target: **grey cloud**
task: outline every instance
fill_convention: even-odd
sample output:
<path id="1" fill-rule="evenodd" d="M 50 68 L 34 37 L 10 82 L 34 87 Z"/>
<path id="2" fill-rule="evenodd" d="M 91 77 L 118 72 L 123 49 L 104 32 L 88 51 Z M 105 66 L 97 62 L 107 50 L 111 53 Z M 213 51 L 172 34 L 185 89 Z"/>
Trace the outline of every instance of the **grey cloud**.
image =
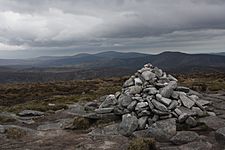
<path id="1" fill-rule="evenodd" d="M 76 53 L 82 51 L 89 52 L 109 50 L 133 51 L 156 52 L 171 49 L 178 49 L 181 51 L 187 51 L 191 52 L 198 51 L 223 50 L 225 38 L 225 0 L 187 0 L 183 1 L 179 0 L 84 0 L 43 0 L 39 1 L 35 0 L 0 0 L 0 50 L 2 54 L 4 50 L 29 50 L 41 55 L 49 54 L 56 50 L 58 54 L 64 54 L 66 50 L 70 53 Z"/>

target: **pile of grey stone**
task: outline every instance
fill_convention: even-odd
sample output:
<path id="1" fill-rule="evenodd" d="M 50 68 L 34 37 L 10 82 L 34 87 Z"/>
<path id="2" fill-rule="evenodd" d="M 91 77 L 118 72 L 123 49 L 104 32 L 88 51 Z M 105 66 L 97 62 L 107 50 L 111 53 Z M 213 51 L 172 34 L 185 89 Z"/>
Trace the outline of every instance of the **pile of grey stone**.
<path id="1" fill-rule="evenodd" d="M 143 68 L 139 70 L 124 83 L 123 87 L 121 92 L 117 92 L 114 94 L 108 95 L 104 101 L 101 104 L 95 111 L 100 114 L 112 113 L 122 116 L 122 121 L 120 124 L 122 134 L 126 135 L 131 133 L 137 130 L 141 130 L 149 128 L 153 124 L 158 121 L 167 119 L 171 118 L 175 118 L 178 123 L 189 125 L 191 127 L 197 126 L 197 119 L 204 116 L 209 115 L 216 115 L 212 112 L 205 111 L 210 102 L 199 98 L 198 93 L 193 91 L 186 87 L 178 86 L 176 78 L 171 75 L 164 72 L 160 69 L 150 64 L 146 64 Z"/>

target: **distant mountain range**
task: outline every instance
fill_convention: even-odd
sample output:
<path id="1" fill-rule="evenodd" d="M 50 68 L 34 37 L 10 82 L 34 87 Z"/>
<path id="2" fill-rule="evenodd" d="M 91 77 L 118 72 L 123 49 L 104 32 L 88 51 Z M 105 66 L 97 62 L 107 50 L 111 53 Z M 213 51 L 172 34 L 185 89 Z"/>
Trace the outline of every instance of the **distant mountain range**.
<path id="1" fill-rule="evenodd" d="M 181 73 L 204 72 L 225 72 L 225 58 L 224 53 L 216 54 L 189 54 L 178 52 L 164 52 L 156 55 L 139 53 L 130 52 L 128 53 L 124 53 L 112 51 L 107 51 L 109 52 L 105 52 L 94 54 L 90 54 L 84 53 L 72 56 L 63 56 L 61 57 L 47 56 L 30 59 L 23 60 L 19 59 L 0 59 L 0 82 L 4 80 L 11 77 L 13 79 L 7 79 L 7 81 L 14 81 L 14 78 L 24 80 L 24 78 L 29 81 L 34 77 L 36 82 L 40 78 L 43 80 L 47 79 L 52 80 L 50 79 L 56 80 L 60 78 L 60 80 L 67 79 L 82 79 L 98 77 L 118 76 L 127 75 L 142 67 L 146 63 L 151 63 L 156 66 L 165 70 L 172 73 Z"/>
<path id="2" fill-rule="evenodd" d="M 225 53 L 213 54 L 189 54 L 178 52 L 165 52 L 155 55 L 139 53 L 130 52 L 128 53 L 124 53 L 112 51 L 107 51 L 109 52 L 105 52 L 94 54 L 90 54 L 84 53 L 72 56 L 63 56 L 61 57 L 47 56 L 30 59 L 23 60 L 15 59 L 0 59 L 0 66 L 11 67 L 18 67 L 18 68 L 22 67 L 26 68 L 35 67 L 39 68 L 58 67 L 65 67 L 88 68 L 94 68 L 111 67 L 115 68 L 119 67 L 126 68 L 135 68 L 140 67 L 144 64 L 149 62 L 156 66 L 160 67 L 167 70 L 177 72 L 190 71 L 194 69 L 199 69 L 208 70 L 215 69 L 221 70 L 225 68 Z"/>
<path id="3" fill-rule="evenodd" d="M 219 53 L 215 53 L 213 54 L 225 56 L 225 52 L 221 52 Z"/>

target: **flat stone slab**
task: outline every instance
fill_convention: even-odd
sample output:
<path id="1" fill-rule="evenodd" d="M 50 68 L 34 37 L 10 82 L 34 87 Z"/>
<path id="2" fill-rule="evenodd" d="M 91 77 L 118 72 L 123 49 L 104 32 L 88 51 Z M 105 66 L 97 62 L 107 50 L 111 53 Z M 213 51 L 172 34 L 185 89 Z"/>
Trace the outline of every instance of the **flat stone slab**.
<path id="1" fill-rule="evenodd" d="M 117 120 L 121 118 L 120 116 L 116 115 L 113 113 L 101 114 L 93 113 L 90 113 L 80 116 L 85 118 L 92 119 L 106 119 Z"/>
<path id="2" fill-rule="evenodd" d="M 99 114 L 104 114 L 113 112 L 114 108 L 112 107 L 108 108 L 103 108 L 95 109 L 95 112 Z"/>
<path id="3" fill-rule="evenodd" d="M 200 118 L 198 121 L 198 122 L 203 123 L 209 128 L 215 130 L 219 129 L 220 128 L 225 127 L 225 120 L 220 118 L 216 116 L 207 116 L 209 117 Z"/>
<path id="4" fill-rule="evenodd" d="M 90 132 L 87 134 L 94 136 L 101 135 L 105 136 L 106 135 L 119 135 L 118 128 L 119 124 L 118 123 L 114 123 L 116 124 L 112 124 L 101 128 L 96 128 L 94 129 Z"/>
<path id="5" fill-rule="evenodd" d="M 180 145 L 188 143 L 196 140 L 199 139 L 199 135 L 195 132 L 191 131 L 178 131 L 180 132 L 176 132 L 178 133 L 170 139 L 171 142 L 177 145 Z"/>
<path id="6" fill-rule="evenodd" d="M 207 142 L 200 141 L 198 142 L 193 142 L 179 146 L 179 149 L 182 150 L 212 150 L 213 147 L 211 143 Z"/>
<path id="7" fill-rule="evenodd" d="M 44 112 L 32 110 L 23 110 L 23 111 L 18 113 L 19 116 L 40 116 L 44 115 Z"/>
<path id="8" fill-rule="evenodd" d="M 57 123 L 51 123 L 47 124 L 41 125 L 37 127 L 37 130 L 42 131 L 53 130 L 57 130 L 61 129 L 62 125 L 63 124 Z"/>

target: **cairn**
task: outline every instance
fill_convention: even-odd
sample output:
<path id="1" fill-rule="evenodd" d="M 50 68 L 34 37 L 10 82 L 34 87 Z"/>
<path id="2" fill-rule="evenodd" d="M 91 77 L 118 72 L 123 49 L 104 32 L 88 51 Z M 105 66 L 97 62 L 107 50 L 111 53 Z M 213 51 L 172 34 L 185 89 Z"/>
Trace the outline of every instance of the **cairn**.
<path id="1" fill-rule="evenodd" d="M 139 70 L 132 76 L 123 84 L 122 92 L 117 92 L 114 94 L 108 95 L 102 104 L 95 111 L 100 114 L 111 113 L 122 116 L 122 121 L 132 126 L 124 130 L 126 130 L 123 135 L 136 131 L 134 130 L 139 130 L 146 129 L 159 120 L 162 120 L 170 118 L 176 118 L 177 122 L 182 124 L 186 124 L 192 127 L 197 125 L 196 119 L 205 116 L 213 112 L 207 112 L 205 108 L 209 103 L 209 102 L 201 99 L 197 96 L 199 93 L 193 91 L 186 87 L 178 86 L 176 78 L 164 72 L 160 69 L 151 65 L 152 64 L 146 64 L 143 68 Z"/>

